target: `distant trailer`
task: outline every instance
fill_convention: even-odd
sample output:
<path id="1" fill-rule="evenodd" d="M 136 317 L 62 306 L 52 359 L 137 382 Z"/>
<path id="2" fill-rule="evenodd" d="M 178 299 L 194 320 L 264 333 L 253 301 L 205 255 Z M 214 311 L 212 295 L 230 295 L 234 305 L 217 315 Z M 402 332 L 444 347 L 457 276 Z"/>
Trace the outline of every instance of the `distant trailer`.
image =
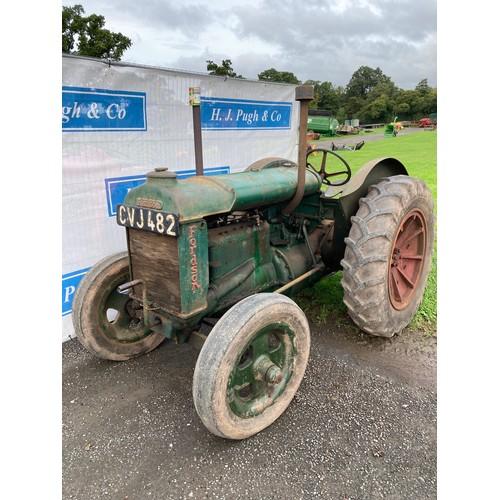
<path id="1" fill-rule="evenodd" d="M 307 126 L 308 130 L 322 135 L 331 136 L 335 136 L 339 128 L 339 123 L 336 118 L 332 116 L 331 112 L 326 110 L 309 110 L 308 115 L 308 122 Z"/>
<path id="2" fill-rule="evenodd" d="M 362 128 L 366 129 L 381 128 L 385 126 L 385 123 L 375 123 L 371 124 L 364 124 L 363 123 Z"/>

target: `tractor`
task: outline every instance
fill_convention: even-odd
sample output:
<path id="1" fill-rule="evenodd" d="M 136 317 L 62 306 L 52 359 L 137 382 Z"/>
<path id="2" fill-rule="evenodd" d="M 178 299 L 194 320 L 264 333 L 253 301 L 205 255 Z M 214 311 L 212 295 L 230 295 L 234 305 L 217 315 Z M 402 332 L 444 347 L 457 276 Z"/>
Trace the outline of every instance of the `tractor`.
<path id="1" fill-rule="evenodd" d="M 351 318 L 361 330 L 375 336 L 390 337 L 404 330 L 415 314 L 423 296 L 432 259 L 434 235 L 433 199 L 424 181 L 410 176 L 401 162 L 390 157 L 371 160 L 353 175 L 347 161 L 332 149 L 316 149 L 307 153 L 307 106 L 313 95 L 313 86 L 297 86 L 295 99 L 300 102 L 298 161 L 275 157 L 260 159 L 241 172 L 207 177 L 200 175 L 179 181 L 175 172 L 162 167 L 148 173 L 145 183 L 129 191 L 122 204 L 117 205 L 116 224 L 123 226 L 128 250 L 105 258 L 89 270 L 80 283 L 73 302 L 73 323 L 78 340 L 94 355 L 108 360 L 123 361 L 152 351 L 164 341 L 189 342 L 200 349 L 194 371 L 192 393 L 196 411 L 207 430 L 223 438 L 234 440 L 246 439 L 271 425 L 289 406 L 303 379 L 310 352 L 310 329 L 306 315 L 290 297 L 335 272 L 342 271 L 343 298 Z"/>

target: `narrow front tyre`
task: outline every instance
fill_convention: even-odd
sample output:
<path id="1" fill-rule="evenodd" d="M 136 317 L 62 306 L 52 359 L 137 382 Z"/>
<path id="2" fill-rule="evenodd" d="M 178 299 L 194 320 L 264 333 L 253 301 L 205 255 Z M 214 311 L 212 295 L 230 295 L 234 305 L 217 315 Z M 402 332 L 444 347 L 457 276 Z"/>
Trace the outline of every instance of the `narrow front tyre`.
<path id="1" fill-rule="evenodd" d="M 301 309 L 287 296 L 269 293 L 262 293 L 245 298 L 227 311 L 210 333 L 198 357 L 193 378 L 193 395 L 195 407 L 203 423 L 213 434 L 229 439 L 245 439 L 261 431 L 273 423 L 288 407 L 300 385 L 306 369 L 310 348 L 310 332 L 307 319 Z"/>
<path id="2" fill-rule="evenodd" d="M 116 361 L 123 361 L 146 353 L 154 349 L 165 339 L 163 335 L 156 333 L 145 327 L 142 318 L 142 307 L 138 302 L 131 299 L 128 294 L 119 291 L 118 286 L 129 281 L 128 252 L 121 252 L 102 259 L 89 270 L 82 279 L 76 291 L 72 308 L 72 316 L 75 332 L 82 345 L 93 354 L 104 359 Z"/>

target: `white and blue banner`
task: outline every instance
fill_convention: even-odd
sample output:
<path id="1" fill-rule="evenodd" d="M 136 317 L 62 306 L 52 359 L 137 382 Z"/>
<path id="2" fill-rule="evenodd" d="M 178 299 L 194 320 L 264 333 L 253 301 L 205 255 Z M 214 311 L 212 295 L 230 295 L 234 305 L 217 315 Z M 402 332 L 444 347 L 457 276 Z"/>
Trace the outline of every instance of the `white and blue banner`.
<path id="1" fill-rule="evenodd" d="M 142 131 L 147 131 L 146 108 L 146 94 L 142 92 L 113 91 L 105 89 L 70 87 L 62 86 L 62 132 L 92 132 L 115 131 L 119 132 Z"/>
<path id="2" fill-rule="evenodd" d="M 209 98 L 201 96 L 201 113 L 202 129 L 207 130 L 221 129 L 228 130 L 240 130 L 244 129 L 261 130 L 289 130 L 291 126 L 292 102 L 287 102 L 256 101 L 250 100 L 214 98 Z"/>
<path id="3" fill-rule="evenodd" d="M 196 174 L 193 127 L 193 109 L 189 104 L 189 88 L 200 87 L 201 97 L 203 161 L 205 175 L 223 175 L 242 171 L 249 165 L 265 157 L 281 157 L 297 161 L 298 144 L 299 104 L 295 99 L 295 86 L 213 76 L 62 55 L 62 195 L 63 231 L 62 296 L 63 340 L 74 336 L 71 315 L 73 297 L 82 277 L 96 262 L 110 254 L 126 250 L 125 229 L 116 223 L 116 206 L 122 203 L 128 191 L 144 182 L 148 172 L 162 166 L 177 172 L 179 180 Z"/>

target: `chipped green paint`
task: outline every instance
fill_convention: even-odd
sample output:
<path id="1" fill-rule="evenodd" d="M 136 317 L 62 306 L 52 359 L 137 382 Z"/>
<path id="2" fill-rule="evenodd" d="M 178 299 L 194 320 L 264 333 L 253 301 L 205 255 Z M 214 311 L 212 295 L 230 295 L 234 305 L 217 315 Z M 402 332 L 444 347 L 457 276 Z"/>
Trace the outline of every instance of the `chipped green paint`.
<path id="1" fill-rule="evenodd" d="M 283 322 L 276 322 L 267 325 L 255 333 L 238 356 L 228 381 L 227 390 L 227 399 L 232 412 L 240 418 L 252 418 L 262 413 L 278 399 L 285 389 L 292 376 L 296 352 L 295 335 L 289 325 Z"/>
<path id="2" fill-rule="evenodd" d="M 200 219 L 207 216 L 228 213 L 239 210 L 245 210 L 286 201 L 293 197 L 297 184 L 297 167 L 275 167 L 267 169 L 243 172 L 227 175 L 197 176 L 186 179 L 178 180 L 176 174 L 167 170 L 159 170 L 148 173 L 146 182 L 142 185 L 129 191 L 124 201 L 125 205 L 140 205 L 140 199 L 156 200 L 162 203 L 162 211 L 177 214 L 181 223 Z M 318 191 L 321 186 L 321 179 L 315 172 L 307 171 L 306 176 L 305 194 L 311 194 Z"/>

